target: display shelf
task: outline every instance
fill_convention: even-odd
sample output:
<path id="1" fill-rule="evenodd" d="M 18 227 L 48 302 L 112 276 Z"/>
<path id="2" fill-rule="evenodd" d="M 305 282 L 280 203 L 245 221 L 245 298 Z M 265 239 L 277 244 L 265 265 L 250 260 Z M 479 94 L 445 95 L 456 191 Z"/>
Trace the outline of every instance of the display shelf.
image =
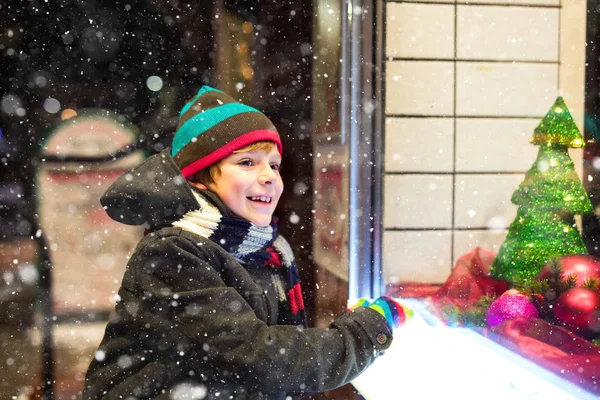
<path id="1" fill-rule="evenodd" d="M 430 399 L 459 398 L 463 400 L 495 399 L 528 400 L 536 399 L 545 400 L 598 399 L 594 395 L 494 342 L 471 329 L 445 326 L 430 313 L 419 300 L 403 299 L 399 301 L 416 311 L 414 318 L 401 328 L 395 330 L 393 343 L 384 355 L 380 357 L 362 374 L 352 382 L 356 388 L 366 400 L 375 400 L 395 398 L 416 399 Z"/>

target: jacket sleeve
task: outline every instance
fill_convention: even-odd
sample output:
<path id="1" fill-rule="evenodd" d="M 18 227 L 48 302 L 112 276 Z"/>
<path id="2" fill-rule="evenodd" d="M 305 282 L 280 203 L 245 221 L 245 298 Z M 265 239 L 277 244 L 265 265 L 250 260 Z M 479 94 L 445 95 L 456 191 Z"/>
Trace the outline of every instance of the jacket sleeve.
<path id="1" fill-rule="evenodd" d="M 261 291 L 255 292 L 242 284 L 244 280 L 252 280 L 250 276 L 238 276 L 247 272 L 232 258 L 210 252 L 181 236 L 157 237 L 139 251 L 134 273 L 135 290 L 144 300 L 143 307 L 153 320 L 159 319 L 161 325 L 169 327 L 172 338 L 179 338 L 178 349 L 190 368 L 197 371 L 209 370 L 264 392 L 284 391 L 289 393 L 325 391 L 346 384 L 358 375 L 391 345 L 392 338 L 391 330 L 383 316 L 371 309 L 362 307 L 337 317 L 328 328 L 307 328 L 283 325 L 268 326 L 255 312 L 257 302 L 265 301 Z M 236 269 L 236 279 L 227 276 L 231 268 Z"/>

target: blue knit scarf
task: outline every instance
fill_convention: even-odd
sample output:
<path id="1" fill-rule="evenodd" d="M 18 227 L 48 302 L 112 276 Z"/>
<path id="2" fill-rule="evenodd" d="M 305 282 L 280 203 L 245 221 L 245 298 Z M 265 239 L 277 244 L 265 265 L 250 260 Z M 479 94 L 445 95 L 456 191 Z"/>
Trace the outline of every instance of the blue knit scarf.
<path id="1" fill-rule="evenodd" d="M 286 282 L 286 288 L 282 288 L 280 279 L 274 280 L 274 284 L 279 294 L 279 324 L 292 325 L 306 325 L 303 297 L 301 291 L 299 272 L 290 245 L 282 236 L 278 235 L 276 222 L 272 222 L 269 226 L 265 227 L 256 226 L 245 219 L 234 215 L 223 215 L 217 206 L 207 199 L 208 193 L 198 190 L 192 190 L 201 208 L 189 212 L 181 219 L 173 223 L 173 225 L 206 238 L 219 245 L 243 265 L 250 262 L 276 269 Z"/>

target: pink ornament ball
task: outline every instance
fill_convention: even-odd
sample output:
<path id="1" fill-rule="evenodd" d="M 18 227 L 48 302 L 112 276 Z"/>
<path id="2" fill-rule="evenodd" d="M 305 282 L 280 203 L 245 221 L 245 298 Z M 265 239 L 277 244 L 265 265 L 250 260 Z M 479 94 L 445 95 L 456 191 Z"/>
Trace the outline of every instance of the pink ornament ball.
<path id="1" fill-rule="evenodd" d="M 538 318 L 538 311 L 531 301 L 527 297 L 520 295 L 503 295 L 494 301 L 490 306 L 486 315 L 486 319 L 488 326 L 494 326 L 514 318 L 521 317 Z"/>

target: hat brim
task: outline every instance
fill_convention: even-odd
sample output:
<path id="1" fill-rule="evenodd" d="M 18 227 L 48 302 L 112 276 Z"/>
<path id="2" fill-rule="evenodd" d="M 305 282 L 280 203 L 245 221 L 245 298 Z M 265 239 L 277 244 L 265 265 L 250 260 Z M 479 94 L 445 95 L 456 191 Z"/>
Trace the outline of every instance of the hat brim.
<path id="1" fill-rule="evenodd" d="M 280 154 L 283 154 L 281 141 L 279 135 L 276 131 L 265 129 L 250 131 L 240 136 L 206 156 L 195 161 L 180 170 L 182 174 L 185 178 L 188 178 L 197 172 L 210 166 L 218 162 L 232 154 L 233 152 L 253 143 L 261 141 L 270 141 L 276 144 Z"/>

